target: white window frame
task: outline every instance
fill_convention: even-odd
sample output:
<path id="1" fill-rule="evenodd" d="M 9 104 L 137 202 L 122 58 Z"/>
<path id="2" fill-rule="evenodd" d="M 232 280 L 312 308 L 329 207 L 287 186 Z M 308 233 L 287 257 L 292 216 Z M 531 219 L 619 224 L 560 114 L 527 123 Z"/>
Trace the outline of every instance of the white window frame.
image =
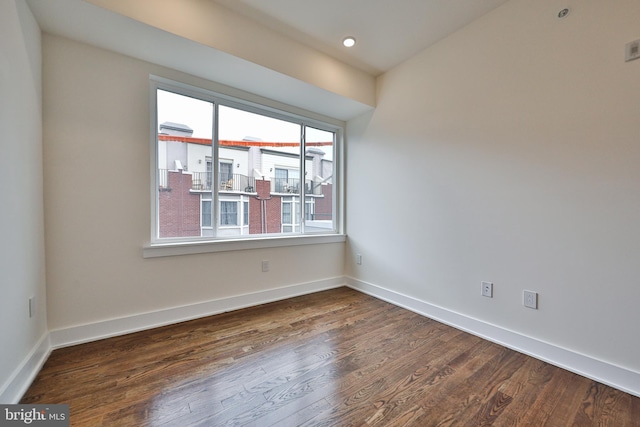
<path id="1" fill-rule="evenodd" d="M 150 76 L 150 127 L 151 155 L 150 168 L 151 190 L 151 239 L 143 248 L 144 258 L 191 254 L 275 247 L 344 242 L 347 238 L 344 234 L 343 217 L 344 196 L 343 181 L 344 171 L 343 160 L 343 145 L 344 123 L 337 120 L 320 116 L 312 113 L 308 115 L 301 110 L 247 93 L 243 93 L 243 98 L 186 84 L 155 76 Z M 218 106 L 223 105 L 298 124 L 301 128 L 301 141 L 304 141 L 306 126 L 330 132 L 335 134 L 333 164 L 333 229 L 320 233 L 305 233 L 304 227 L 305 217 L 305 210 L 300 208 L 300 233 L 260 235 L 243 235 L 231 238 L 227 237 L 204 237 L 158 238 L 158 171 L 157 167 L 158 155 L 157 136 L 158 132 L 157 113 L 157 90 L 164 90 L 214 103 L 214 123 L 217 123 Z M 211 216 L 217 220 L 213 225 L 214 233 L 219 227 L 219 192 L 216 188 L 220 162 L 218 144 L 217 126 L 214 125 L 212 151 L 213 177 L 214 183 L 211 196 L 213 211 Z M 303 144 L 300 155 L 300 176 L 305 177 L 305 152 Z M 243 224 L 243 218 L 241 214 L 238 221 Z M 299 189 L 305 190 L 302 184 Z"/>

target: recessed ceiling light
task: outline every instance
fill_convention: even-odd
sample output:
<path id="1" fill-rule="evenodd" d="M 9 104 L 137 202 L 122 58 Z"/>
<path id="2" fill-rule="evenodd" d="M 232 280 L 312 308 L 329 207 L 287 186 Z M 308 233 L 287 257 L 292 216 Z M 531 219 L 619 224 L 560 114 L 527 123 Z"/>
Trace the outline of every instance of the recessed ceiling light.
<path id="1" fill-rule="evenodd" d="M 344 37 L 343 44 L 346 47 L 351 47 L 355 45 L 356 44 L 356 40 L 353 36 L 349 36 L 345 38 Z"/>

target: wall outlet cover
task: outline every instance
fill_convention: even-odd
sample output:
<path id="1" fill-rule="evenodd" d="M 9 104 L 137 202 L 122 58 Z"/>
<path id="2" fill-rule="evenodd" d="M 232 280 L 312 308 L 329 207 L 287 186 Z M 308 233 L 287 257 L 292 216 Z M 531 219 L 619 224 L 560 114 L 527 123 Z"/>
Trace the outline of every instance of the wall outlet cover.
<path id="1" fill-rule="evenodd" d="M 536 309 L 538 308 L 538 295 L 536 292 L 530 291 L 524 291 L 523 298 L 523 302 L 524 306 L 529 308 Z"/>
<path id="2" fill-rule="evenodd" d="M 484 282 L 481 282 L 481 295 L 487 297 L 492 298 L 493 290 L 493 284 L 494 283 L 482 281 Z"/>

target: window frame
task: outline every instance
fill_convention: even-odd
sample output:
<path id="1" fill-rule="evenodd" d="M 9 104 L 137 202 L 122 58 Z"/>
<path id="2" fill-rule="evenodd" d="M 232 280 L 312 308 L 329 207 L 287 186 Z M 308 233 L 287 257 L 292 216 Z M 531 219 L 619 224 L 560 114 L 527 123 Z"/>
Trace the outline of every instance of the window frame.
<path id="1" fill-rule="evenodd" d="M 150 159 L 151 199 L 151 239 L 143 248 L 143 257 L 150 257 L 180 255 L 192 253 L 215 252 L 231 250 L 341 242 L 346 240 L 343 228 L 343 151 L 344 123 L 333 119 L 321 117 L 327 121 L 311 117 L 318 115 L 246 93 L 242 98 L 200 87 L 190 85 L 151 75 L 149 80 L 150 94 L 151 155 Z M 301 127 L 301 144 L 299 174 L 304 177 L 305 169 L 306 150 L 304 145 L 306 126 L 329 132 L 334 134 L 333 153 L 333 198 L 332 207 L 333 229 L 320 232 L 304 231 L 305 209 L 300 209 L 300 218 L 295 218 L 300 224 L 300 232 L 244 235 L 229 237 L 223 236 L 158 238 L 159 230 L 158 166 L 158 145 L 157 90 L 163 90 L 213 103 L 214 107 L 212 149 L 213 180 L 216 184 L 212 186 L 211 197 L 212 217 L 217 223 L 212 225 L 215 234 L 220 227 L 220 198 L 215 178 L 219 176 L 220 170 L 219 163 L 225 159 L 219 158 L 218 135 L 218 106 L 222 105 L 293 123 Z M 301 184 L 299 198 L 305 197 L 304 188 Z M 239 214 L 238 223 L 244 224 L 244 214 Z M 255 102 L 250 98 L 260 98 Z"/>

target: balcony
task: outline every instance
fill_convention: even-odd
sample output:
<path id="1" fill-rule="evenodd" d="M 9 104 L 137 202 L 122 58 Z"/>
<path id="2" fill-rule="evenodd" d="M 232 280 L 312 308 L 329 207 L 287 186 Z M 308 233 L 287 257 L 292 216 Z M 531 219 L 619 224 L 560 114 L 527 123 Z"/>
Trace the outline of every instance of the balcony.
<path id="1" fill-rule="evenodd" d="M 271 193 L 281 193 L 298 194 L 299 192 L 300 180 L 291 178 L 290 179 L 282 178 L 271 178 Z"/>
<path id="2" fill-rule="evenodd" d="M 219 184 L 219 191 L 226 192 L 238 192 L 251 193 L 255 192 L 255 178 L 239 174 L 233 174 L 231 175 L 227 175 L 218 180 Z M 191 172 L 192 176 L 192 191 L 212 191 L 212 173 L 206 172 Z"/>
<path id="3" fill-rule="evenodd" d="M 232 192 L 255 193 L 255 178 L 237 174 L 232 175 L 223 177 L 224 179 L 219 180 L 219 191 L 226 192 Z M 184 172 L 183 175 L 191 175 L 191 191 L 212 191 L 212 174 L 207 172 Z M 169 171 L 165 169 L 158 169 L 159 190 L 170 190 L 170 185 L 169 172 L 178 173 L 177 171 Z"/>
<path id="4" fill-rule="evenodd" d="M 255 193 L 256 189 L 255 178 L 239 174 L 234 174 L 230 176 L 227 175 L 220 179 L 218 191 L 222 192 L 249 193 Z M 289 179 L 271 177 L 271 193 L 297 195 L 300 191 L 300 179 L 295 178 Z M 184 175 L 191 175 L 191 191 L 196 191 L 209 192 L 213 190 L 212 185 L 212 174 L 208 172 L 184 172 Z M 318 181 L 306 180 L 304 190 L 306 195 L 311 195 L 322 196 L 324 182 Z M 159 185 L 160 191 L 170 191 L 169 178 L 169 171 L 165 169 L 158 169 Z"/>
<path id="5" fill-rule="evenodd" d="M 305 188 L 306 194 L 311 195 L 323 195 L 323 191 L 322 187 L 323 183 L 321 182 L 310 180 L 306 180 L 305 183 Z"/>
<path id="6" fill-rule="evenodd" d="M 298 194 L 300 190 L 300 179 L 294 178 L 287 179 L 281 178 L 271 178 L 271 193 L 290 194 Z M 305 180 L 305 194 L 310 195 L 322 195 L 322 184 L 311 180 Z"/>

